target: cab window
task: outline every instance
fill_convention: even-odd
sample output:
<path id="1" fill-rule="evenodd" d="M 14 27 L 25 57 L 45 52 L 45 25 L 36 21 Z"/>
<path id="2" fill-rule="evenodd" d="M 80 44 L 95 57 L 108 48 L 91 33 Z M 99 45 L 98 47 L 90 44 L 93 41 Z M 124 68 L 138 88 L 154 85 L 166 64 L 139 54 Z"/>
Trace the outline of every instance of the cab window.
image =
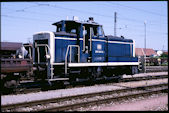
<path id="1" fill-rule="evenodd" d="M 95 25 L 93 28 L 93 34 L 94 36 L 98 36 L 97 27 Z"/>
<path id="2" fill-rule="evenodd" d="M 104 36 L 104 32 L 103 31 L 102 26 L 98 26 L 97 32 L 98 30 L 98 36 Z"/>
<path id="3" fill-rule="evenodd" d="M 78 27 L 79 25 L 77 23 L 73 22 L 66 22 L 66 31 L 67 33 L 78 34 Z"/>
<path id="4" fill-rule="evenodd" d="M 57 27 L 56 32 L 60 32 L 62 28 L 61 24 L 58 24 Z"/>

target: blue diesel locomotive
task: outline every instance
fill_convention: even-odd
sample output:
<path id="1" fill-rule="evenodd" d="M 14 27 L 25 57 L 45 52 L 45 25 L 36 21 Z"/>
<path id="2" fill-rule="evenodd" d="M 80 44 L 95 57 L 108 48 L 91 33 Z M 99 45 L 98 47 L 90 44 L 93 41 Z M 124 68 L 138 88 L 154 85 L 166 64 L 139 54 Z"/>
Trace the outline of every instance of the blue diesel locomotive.
<path id="1" fill-rule="evenodd" d="M 138 73 L 138 66 L 139 64 L 138 59 L 135 55 L 135 42 L 131 39 L 125 39 L 124 37 L 106 36 L 101 25 L 95 22 L 92 17 L 89 17 L 89 20 L 83 22 L 76 20 L 64 20 L 51 24 L 56 26 L 56 32 L 51 32 L 47 31 L 35 33 L 33 36 L 33 45 L 34 43 L 33 52 L 33 59 L 34 65 L 37 69 L 35 75 L 37 78 L 41 78 L 45 80 L 52 81 L 70 81 L 89 80 L 106 79 L 114 77 L 120 77 L 124 74 L 134 74 Z"/>

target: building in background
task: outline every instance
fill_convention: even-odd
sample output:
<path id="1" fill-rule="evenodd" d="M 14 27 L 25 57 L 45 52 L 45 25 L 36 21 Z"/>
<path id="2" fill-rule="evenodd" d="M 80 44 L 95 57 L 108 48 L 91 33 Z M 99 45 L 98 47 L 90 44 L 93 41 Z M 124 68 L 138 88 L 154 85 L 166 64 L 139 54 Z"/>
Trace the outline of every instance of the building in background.
<path id="1" fill-rule="evenodd" d="M 136 57 L 137 56 L 144 56 L 146 53 L 146 57 L 153 57 L 158 56 L 158 55 L 155 50 L 154 50 L 151 48 L 143 49 L 145 48 L 135 48 Z"/>
<path id="2" fill-rule="evenodd" d="M 166 52 L 159 50 L 154 50 L 150 48 L 145 49 L 143 48 L 135 48 L 135 53 L 137 57 L 138 57 L 140 62 L 141 62 L 143 65 L 145 61 L 144 56 L 146 53 L 146 65 L 153 65 L 157 66 L 155 65 L 160 65 L 164 64 L 168 65 L 168 57 L 162 57 L 165 56 L 163 55 L 168 56 L 168 52 Z"/>

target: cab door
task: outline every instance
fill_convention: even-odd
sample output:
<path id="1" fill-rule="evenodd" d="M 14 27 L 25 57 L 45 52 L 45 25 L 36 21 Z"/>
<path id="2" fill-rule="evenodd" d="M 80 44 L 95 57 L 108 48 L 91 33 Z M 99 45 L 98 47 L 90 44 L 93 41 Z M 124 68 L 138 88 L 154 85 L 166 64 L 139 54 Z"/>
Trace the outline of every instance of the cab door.
<path id="1" fill-rule="evenodd" d="M 85 25 L 83 27 L 83 38 L 82 53 L 82 58 L 83 62 L 85 58 L 85 62 L 92 62 L 92 27 Z"/>
<path id="2" fill-rule="evenodd" d="M 105 37 L 104 34 L 102 27 L 103 26 L 94 26 L 93 28 L 92 37 L 92 41 L 93 39 L 92 44 L 92 62 L 102 62 L 106 61 L 106 42 L 107 42 Z"/>

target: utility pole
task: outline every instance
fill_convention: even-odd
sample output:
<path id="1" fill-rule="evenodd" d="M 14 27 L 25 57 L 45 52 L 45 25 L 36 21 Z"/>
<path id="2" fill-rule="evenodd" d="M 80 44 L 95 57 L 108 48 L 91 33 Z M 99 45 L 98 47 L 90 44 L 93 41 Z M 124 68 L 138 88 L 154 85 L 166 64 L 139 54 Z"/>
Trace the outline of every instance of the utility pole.
<path id="1" fill-rule="evenodd" d="M 164 46 L 163 44 L 162 51 L 164 51 Z"/>
<path id="2" fill-rule="evenodd" d="M 144 70 L 145 68 L 145 74 L 146 72 L 146 21 L 144 22 L 145 32 L 144 45 L 145 46 L 144 49 L 145 47 L 144 54 L 145 54 L 144 57 L 145 61 L 145 65 Z"/>
<path id="3" fill-rule="evenodd" d="M 116 36 L 116 15 L 117 13 L 115 11 L 114 16 L 114 36 Z"/>

